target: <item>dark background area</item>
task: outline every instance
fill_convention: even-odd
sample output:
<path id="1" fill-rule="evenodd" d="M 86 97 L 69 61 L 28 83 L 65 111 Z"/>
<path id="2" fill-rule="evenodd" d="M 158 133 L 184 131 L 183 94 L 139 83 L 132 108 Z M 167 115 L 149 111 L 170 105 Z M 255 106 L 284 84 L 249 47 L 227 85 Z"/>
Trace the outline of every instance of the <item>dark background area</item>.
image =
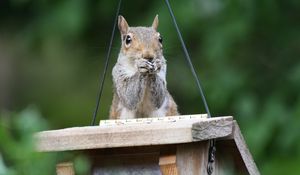
<path id="1" fill-rule="evenodd" d="M 238 122 L 247 143 L 262 174 L 299 174 L 300 170 L 300 60 L 300 1 L 296 0 L 190 0 L 186 1 L 172 0 L 171 4 L 196 69 L 201 80 L 213 116 L 233 115 Z M 94 110 L 100 74 L 104 66 L 104 61 L 118 1 L 105 0 L 74 1 L 58 0 L 5 0 L 0 2 L 0 106 L 1 126 L 7 129 L 2 136 L 9 135 L 14 128 L 7 128 L 10 118 L 26 118 L 19 121 L 31 121 L 30 115 L 37 115 L 51 129 L 89 125 Z M 186 62 L 168 11 L 163 1 L 144 1 L 132 0 L 123 2 L 121 13 L 131 26 L 150 26 L 156 14 L 159 14 L 159 30 L 164 39 L 164 53 L 168 64 L 167 81 L 169 90 L 178 104 L 181 114 L 205 113 L 195 82 Z M 117 30 L 108 74 L 105 84 L 98 119 L 107 119 L 112 98 L 111 68 L 116 61 L 120 46 L 119 32 Z M 3 157 L 14 154 L 7 151 Z M 13 162 L 14 158 L 7 161 L 4 157 L 4 162 Z M 4 139 L 0 139 L 3 151 Z M 1 173 L 1 152 L 0 154 L 0 175 Z"/>

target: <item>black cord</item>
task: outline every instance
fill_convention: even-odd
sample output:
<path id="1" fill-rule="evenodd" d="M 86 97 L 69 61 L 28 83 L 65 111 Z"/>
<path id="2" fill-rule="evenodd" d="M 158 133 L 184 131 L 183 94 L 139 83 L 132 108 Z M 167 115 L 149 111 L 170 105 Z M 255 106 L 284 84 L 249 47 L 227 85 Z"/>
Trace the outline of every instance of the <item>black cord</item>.
<path id="1" fill-rule="evenodd" d="M 95 111 L 94 109 L 93 117 L 91 125 L 94 126 L 95 124 L 96 119 L 98 111 L 100 104 L 100 100 L 102 95 L 104 82 L 106 77 L 107 70 L 108 68 L 109 60 L 111 53 L 112 44 L 114 39 L 114 35 L 118 19 L 118 17 L 120 10 L 122 0 L 119 0 L 118 6 L 117 9 L 115 18 L 113 27 L 112 32 L 108 49 L 107 53 L 106 58 L 105 66 L 103 72 L 101 77 L 100 75 L 100 84 L 97 97 Z"/>
<path id="2" fill-rule="evenodd" d="M 172 18 L 174 26 L 175 26 L 177 33 L 178 36 L 187 61 L 189 66 L 196 81 L 197 86 L 201 96 L 203 102 L 205 107 L 206 113 L 207 111 L 208 118 L 211 118 L 211 114 L 203 91 L 202 88 L 199 78 L 196 73 L 195 69 L 193 65 L 190 57 L 185 44 L 183 40 L 182 36 L 176 21 L 174 14 L 170 5 L 169 0 L 165 0 L 167 6 L 170 14 Z M 211 175 L 213 171 L 213 164 L 215 160 L 215 154 L 216 150 L 215 143 L 215 139 L 211 139 L 210 141 L 209 139 L 209 148 L 207 170 L 208 175 Z"/>
<path id="3" fill-rule="evenodd" d="M 209 119 L 211 116 L 210 111 L 208 107 L 206 99 L 203 92 L 199 78 L 196 73 L 195 69 L 193 65 L 190 57 L 185 44 L 182 37 L 181 33 L 178 26 L 174 15 L 172 9 L 168 0 L 165 0 L 166 3 L 171 16 L 173 21 L 174 26 L 175 26 L 178 36 L 182 46 L 183 52 L 184 50 L 185 57 L 191 70 L 194 77 L 196 81 L 197 86 L 199 90 L 201 97 L 205 107 L 205 108 L 206 111 Z"/>

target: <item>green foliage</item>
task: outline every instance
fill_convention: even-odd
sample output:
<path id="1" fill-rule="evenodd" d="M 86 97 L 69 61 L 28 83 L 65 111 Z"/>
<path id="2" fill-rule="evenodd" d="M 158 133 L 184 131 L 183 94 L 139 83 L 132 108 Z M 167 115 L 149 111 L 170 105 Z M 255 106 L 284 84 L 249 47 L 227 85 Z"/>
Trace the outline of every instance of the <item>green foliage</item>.
<path id="1" fill-rule="evenodd" d="M 46 128 L 45 121 L 41 119 L 40 114 L 33 108 L 28 108 L 18 114 L 15 114 L 7 116 L 3 116 L 0 121 L 0 162 L 0 175 L 19 175 L 23 174 L 38 175 L 42 172 L 46 175 L 54 174 L 55 168 L 55 158 L 53 154 L 40 153 L 35 150 L 35 140 L 33 136 L 34 133 Z"/>
<path id="2" fill-rule="evenodd" d="M 300 1 L 294 0 L 209 0 L 185 1 L 175 0 L 171 3 L 197 71 L 201 79 L 213 115 L 233 115 L 240 125 L 245 138 L 262 174 L 298 174 L 300 159 L 300 93 L 300 63 L 299 58 L 300 52 Z M 18 111 L 29 104 L 35 104 L 40 110 L 50 124 L 52 129 L 89 124 L 95 104 L 99 74 L 102 70 L 117 1 L 52 1 L 14 0 L 1 2 L 0 11 L 0 31 L 1 35 L 0 46 L 0 70 L 6 78 L 0 78 L 0 101 L 0 110 Z M 160 21 L 159 30 L 164 38 L 164 54 L 168 61 L 168 87 L 178 104 L 181 114 L 196 113 L 203 113 L 204 109 L 193 79 L 185 61 L 170 17 L 163 1 L 124 1 L 122 11 L 130 25 L 150 25 L 155 15 L 159 14 Z M 112 96 L 112 84 L 110 74 L 106 81 L 99 114 L 100 118 L 107 118 Z M 110 64 L 110 69 L 115 62 L 119 49 L 119 35 L 117 32 Z M 2 157 L 12 151 L 19 152 L 12 146 Z M 7 166 L 6 162 L 0 165 L 0 170 Z M 10 159 L 18 160 L 17 154 Z"/>
<path id="3" fill-rule="evenodd" d="M 76 174 L 81 175 L 91 174 L 89 172 L 91 168 L 90 169 L 90 164 L 88 159 L 86 157 L 82 156 L 77 156 L 74 160 L 74 166 Z"/>
<path id="4" fill-rule="evenodd" d="M 56 153 L 45 153 L 37 152 L 36 147 L 36 142 L 34 134 L 40 131 L 47 130 L 47 126 L 46 121 L 42 119 L 41 115 L 35 107 L 29 107 L 19 113 L 2 115 L 0 119 L 0 175 L 28 175 L 26 174 L 35 175 L 40 175 L 42 171 L 44 175 L 50 175 L 55 174 L 55 167 L 58 162 L 70 161 L 74 162 L 75 170 L 76 174 L 80 175 L 84 175 L 88 174 L 90 166 L 89 161 L 85 156 L 78 154 L 77 155 L 69 153 L 60 153 L 59 158 Z"/>

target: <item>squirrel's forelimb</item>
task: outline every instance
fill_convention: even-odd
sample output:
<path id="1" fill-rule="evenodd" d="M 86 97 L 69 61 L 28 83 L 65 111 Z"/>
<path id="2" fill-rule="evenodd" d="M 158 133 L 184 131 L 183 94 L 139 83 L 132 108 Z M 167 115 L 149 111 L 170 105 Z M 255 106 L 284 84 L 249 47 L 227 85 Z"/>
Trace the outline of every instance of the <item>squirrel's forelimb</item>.
<path id="1" fill-rule="evenodd" d="M 166 88 L 165 81 L 161 79 L 158 75 L 149 75 L 147 84 L 148 83 L 150 94 L 151 94 L 150 97 L 151 104 L 157 109 L 159 109 L 162 105 L 166 97 L 167 90 Z"/>
<path id="2" fill-rule="evenodd" d="M 124 106 L 130 110 L 136 110 L 138 104 L 141 100 L 143 96 L 143 91 L 141 90 L 145 88 L 145 76 L 137 72 L 132 75 L 128 74 L 126 69 L 119 65 L 116 65 L 113 70 L 113 77 L 115 88 L 115 90 L 118 96 L 120 101 Z"/>
<path id="3" fill-rule="evenodd" d="M 125 58 L 120 54 L 118 63 L 114 66 L 113 71 L 113 79 L 115 91 L 115 95 L 113 105 L 114 111 L 110 112 L 120 116 L 125 115 L 131 115 L 131 118 L 136 118 L 135 114 L 144 115 L 148 115 L 144 113 L 148 113 L 149 116 L 151 112 L 159 109 L 167 99 L 167 91 L 165 78 L 166 74 L 166 68 L 165 61 L 155 61 L 152 67 L 147 67 L 144 62 L 148 61 L 146 60 L 132 62 L 128 61 L 129 58 Z M 126 59 L 126 61 L 122 61 Z"/>

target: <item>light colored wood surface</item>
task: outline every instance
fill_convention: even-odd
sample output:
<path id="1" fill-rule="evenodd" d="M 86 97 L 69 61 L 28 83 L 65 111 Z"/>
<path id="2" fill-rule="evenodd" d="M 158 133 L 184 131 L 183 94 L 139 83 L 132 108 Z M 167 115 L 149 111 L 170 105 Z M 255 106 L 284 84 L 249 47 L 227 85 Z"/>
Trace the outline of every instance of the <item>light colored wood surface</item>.
<path id="1" fill-rule="evenodd" d="M 159 161 L 159 165 L 163 165 L 172 164 L 176 163 L 176 155 L 162 155 L 164 156 L 160 156 Z"/>
<path id="2" fill-rule="evenodd" d="M 162 175 L 178 175 L 178 172 L 176 162 L 176 155 L 161 155 L 159 159 L 159 164 Z"/>
<path id="3" fill-rule="evenodd" d="M 178 175 L 177 166 L 176 168 L 176 163 L 173 164 L 161 165 L 160 166 L 160 170 L 162 174 L 163 175 Z"/>
<path id="4" fill-rule="evenodd" d="M 102 126 L 111 126 L 128 125 L 143 124 L 162 123 L 169 123 L 186 121 L 191 120 L 206 119 L 208 115 L 204 114 L 200 114 L 198 115 L 188 115 L 170 116 L 163 117 L 147 118 L 142 118 L 128 119 L 124 119 L 110 120 L 112 119 L 106 120 L 101 120 L 99 125 Z"/>
<path id="5" fill-rule="evenodd" d="M 56 171 L 57 175 L 75 175 L 73 164 L 74 163 L 69 162 L 65 162 L 63 163 L 57 164 L 56 167 Z"/>
<path id="6" fill-rule="evenodd" d="M 213 175 L 232 174 L 233 172 L 240 174 L 260 175 L 260 174 L 250 153 L 237 123 L 230 117 L 216 117 L 207 119 L 205 115 L 196 117 L 193 115 L 182 117 L 176 116 L 174 120 L 167 120 L 152 122 L 130 122 L 124 121 L 113 124 L 109 122 L 102 126 L 69 128 L 67 129 L 39 132 L 36 136 L 38 142 L 37 147 L 39 151 L 54 151 L 77 150 L 105 150 L 105 153 L 109 150 L 113 153 L 117 149 L 120 151 L 113 160 L 110 154 L 104 154 L 112 159 L 110 163 L 104 166 L 103 162 L 95 165 L 94 174 L 115 170 L 115 165 L 121 165 L 118 170 L 122 172 L 126 170 L 130 172 L 147 168 L 148 170 L 157 174 L 161 171 L 164 175 L 171 174 L 179 175 L 206 174 L 208 147 L 207 140 L 216 138 L 217 149 Z M 128 166 L 122 163 L 121 159 L 123 152 L 122 150 L 127 148 L 135 150 L 131 154 L 136 153 L 139 147 L 143 151 L 138 153 L 134 162 Z M 74 169 L 72 163 L 57 164 L 57 175 L 74 175 Z M 150 155 L 148 152 L 149 148 L 157 155 L 157 159 L 147 164 L 140 165 L 141 160 Z M 176 157 L 174 150 L 167 154 L 158 155 L 161 150 L 164 152 L 171 148 L 176 148 Z M 125 163 L 134 159 L 124 159 Z M 111 149 L 97 149 L 99 148 L 109 148 Z M 114 165 L 112 169 L 109 169 L 111 165 Z M 104 163 L 109 159 L 106 157 Z M 103 161 L 103 156 L 99 158 Z M 145 151 L 144 155 L 140 154 Z"/>
<path id="7" fill-rule="evenodd" d="M 177 162 L 178 174 L 181 175 L 194 175 L 203 174 L 203 175 L 207 174 L 206 171 L 207 157 L 208 153 L 207 148 L 207 141 L 202 141 L 204 142 L 199 142 L 187 144 L 181 144 L 177 146 L 177 154 L 176 152 Z"/>
<path id="8" fill-rule="evenodd" d="M 231 122 L 232 125 L 232 117 L 217 117 L 206 119 L 207 118 L 197 119 L 192 118 L 189 120 L 170 122 L 142 123 L 126 125 L 108 126 L 93 126 L 69 128 L 65 129 L 40 132 L 36 134 L 37 144 L 37 151 L 55 151 L 78 150 L 104 148 L 126 147 L 135 146 L 159 145 L 168 144 L 172 144 L 185 143 L 222 137 L 230 135 L 232 131 L 228 129 L 230 125 L 226 125 L 223 130 L 218 124 L 220 122 L 222 123 Z M 210 133 L 209 129 L 215 134 L 203 134 L 206 133 Z M 192 128 L 194 123 L 198 123 L 194 125 L 193 131 Z M 195 138 L 192 137 L 192 131 Z M 198 115 L 204 115 L 203 113 Z"/>

